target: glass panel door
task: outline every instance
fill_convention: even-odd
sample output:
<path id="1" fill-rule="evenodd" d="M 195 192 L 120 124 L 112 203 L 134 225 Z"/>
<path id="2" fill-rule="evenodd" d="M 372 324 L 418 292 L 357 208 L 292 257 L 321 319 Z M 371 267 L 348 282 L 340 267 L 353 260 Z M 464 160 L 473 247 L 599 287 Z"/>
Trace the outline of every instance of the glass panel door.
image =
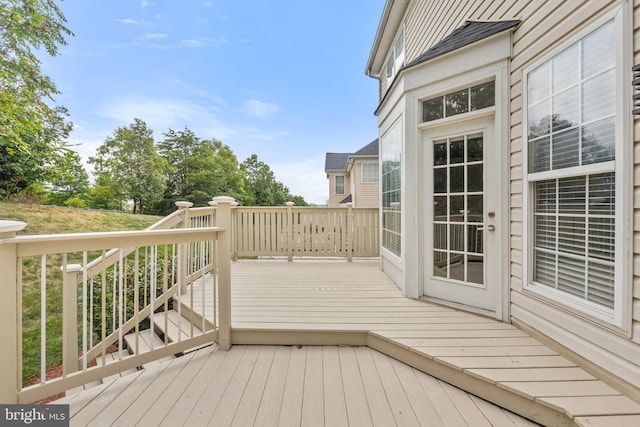
<path id="1" fill-rule="evenodd" d="M 487 116 L 429 128 L 423 131 L 423 219 L 424 242 L 423 247 L 423 293 L 425 297 L 494 312 L 499 308 L 503 270 L 500 240 L 505 230 L 501 230 L 502 216 L 508 201 L 501 196 L 501 163 L 494 134 L 494 116 Z"/>
<path id="2" fill-rule="evenodd" d="M 456 281 L 482 285 L 484 281 L 484 257 L 483 234 L 484 199 L 484 133 L 473 133 L 465 135 L 433 140 L 433 276 L 440 277 Z"/>

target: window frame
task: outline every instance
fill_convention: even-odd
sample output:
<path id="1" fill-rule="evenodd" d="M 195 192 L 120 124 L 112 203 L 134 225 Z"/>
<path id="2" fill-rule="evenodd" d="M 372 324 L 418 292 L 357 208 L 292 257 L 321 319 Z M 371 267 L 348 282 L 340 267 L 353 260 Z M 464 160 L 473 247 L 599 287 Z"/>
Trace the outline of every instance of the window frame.
<path id="1" fill-rule="evenodd" d="M 334 179 L 334 194 L 339 195 L 344 195 L 345 193 L 346 188 L 345 187 L 345 175 L 336 175 Z M 342 178 L 342 192 L 338 192 L 338 178 Z"/>
<path id="2" fill-rule="evenodd" d="M 404 26 L 402 26 L 392 44 L 384 66 L 387 82 L 391 82 L 399 72 L 400 68 L 404 65 L 406 48 L 406 42 L 405 35 Z M 399 54 L 396 51 L 396 49 L 400 40 L 402 40 L 402 48 Z"/>
<path id="3" fill-rule="evenodd" d="M 378 162 L 362 162 L 362 164 L 361 183 L 368 184 L 374 184 L 379 182 L 379 166 Z M 368 180 L 364 177 L 368 175 L 365 173 L 365 166 L 375 166 L 375 175 L 374 173 L 375 178 L 372 180 Z M 370 177 L 372 175 L 370 174 L 369 174 Z"/>
<path id="4" fill-rule="evenodd" d="M 632 179 L 630 174 L 633 169 L 633 145 L 631 129 L 632 123 L 629 106 L 631 94 L 626 83 L 630 82 L 629 61 L 630 54 L 628 13 L 623 5 L 619 5 L 605 14 L 589 23 L 580 31 L 522 70 L 522 88 L 523 104 L 522 133 L 523 225 L 522 229 L 523 249 L 523 289 L 542 298 L 546 301 L 577 314 L 583 315 L 601 325 L 628 335 L 631 329 L 631 296 L 630 283 L 632 275 L 631 236 L 633 235 L 631 226 L 633 193 Z M 614 68 L 615 88 L 614 109 L 615 141 L 614 146 L 615 160 L 604 162 L 539 172 L 529 172 L 528 105 L 528 76 L 539 67 L 547 63 L 573 45 L 593 33 L 609 21 L 613 21 L 615 38 L 615 64 Z M 534 262 L 534 186 L 536 182 L 548 179 L 560 179 L 574 176 L 579 177 L 602 173 L 607 171 L 615 173 L 615 201 L 614 308 L 610 309 L 590 301 L 544 285 L 533 282 Z"/>

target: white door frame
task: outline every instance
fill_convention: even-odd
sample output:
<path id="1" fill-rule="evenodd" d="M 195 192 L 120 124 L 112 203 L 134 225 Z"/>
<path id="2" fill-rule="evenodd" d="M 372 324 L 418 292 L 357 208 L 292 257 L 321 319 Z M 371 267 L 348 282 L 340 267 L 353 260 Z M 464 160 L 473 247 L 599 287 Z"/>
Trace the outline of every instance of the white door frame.
<path id="1" fill-rule="evenodd" d="M 508 199 L 502 194 L 505 163 L 501 147 L 502 133 L 495 109 L 462 115 L 431 126 L 421 126 L 420 144 L 422 148 L 421 165 L 422 173 L 420 194 L 422 210 L 421 219 L 422 240 L 420 258 L 423 263 L 420 295 L 424 298 L 503 319 L 504 287 L 508 279 L 505 275 L 507 261 L 504 257 L 502 248 L 508 232 L 504 221 L 508 212 Z M 434 256 L 433 251 L 433 173 L 432 162 L 433 152 L 432 141 L 443 136 L 469 134 L 482 130 L 485 139 L 484 162 L 484 192 L 485 197 L 483 213 L 484 226 L 493 225 L 496 231 L 483 231 L 483 239 L 490 253 L 484 266 L 484 285 L 478 286 L 438 280 L 432 278 Z M 483 298 L 480 304 L 473 304 Z"/>

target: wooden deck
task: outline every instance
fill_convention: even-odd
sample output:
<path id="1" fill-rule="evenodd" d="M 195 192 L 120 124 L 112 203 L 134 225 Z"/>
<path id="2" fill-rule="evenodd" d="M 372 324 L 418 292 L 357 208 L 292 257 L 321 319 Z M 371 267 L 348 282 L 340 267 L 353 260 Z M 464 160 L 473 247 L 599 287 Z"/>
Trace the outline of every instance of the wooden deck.
<path id="1" fill-rule="evenodd" d="M 89 401 L 71 420 L 80 424 L 92 419 L 99 424 L 118 419 L 129 425 L 129 412 L 150 426 L 144 412 L 169 425 L 199 425 L 209 419 L 214 425 L 352 425 L 523 425 L 520 419 L 500 408 L 505 408 L 545 425 L 595 425 L 640 426 L 640 405 L 599 380 L 568 359 L 512 325 L 451 308 L 404 298 L 394 284 L 378 269 L 378 261 L 257 261 L 235 261 L 232 268 L 232 352 L 217 352 L 204 349 L 115 381 L 92 398 L 80 397 L 92 390 L 80 393 L 72 410 Z M 202 281 L 182 300 L 188 306 L 193 298 L 193 310 L 211 318 L 214 309 L 207 294 L 212 281 Z M 491 402 L 499 407 L 445 385 L 444 381 Z"/>
<path id="2" fill-rule="evenodd" d="M 535 425 L 525 419 L 447 384 L 367 347 L 327 346 L 256 346 L 234 345 L 228 353 L 210 347 L 193 352 L 163 364 L 156 364 L 136 373 L 58 401 L 70 405 L 71 425 L 202 426 L 206 425 L 225 426 L 373 426 L 530 426 Z"/>

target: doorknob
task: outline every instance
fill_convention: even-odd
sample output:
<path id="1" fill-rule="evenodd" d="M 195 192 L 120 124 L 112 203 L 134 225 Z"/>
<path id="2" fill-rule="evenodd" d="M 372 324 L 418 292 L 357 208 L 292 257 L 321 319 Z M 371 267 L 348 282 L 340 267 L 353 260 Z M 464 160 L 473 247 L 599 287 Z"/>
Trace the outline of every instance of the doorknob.
<path id="1" fill-rule="evenodd" d="M 493 232 L 496 228 L 495 225 L 494 225 L 490 224 L 492 225 L 488 225 L 485 227 L 480 227 L 479 226 L 478 231 L 483 231 L 485 230 Z"/>

